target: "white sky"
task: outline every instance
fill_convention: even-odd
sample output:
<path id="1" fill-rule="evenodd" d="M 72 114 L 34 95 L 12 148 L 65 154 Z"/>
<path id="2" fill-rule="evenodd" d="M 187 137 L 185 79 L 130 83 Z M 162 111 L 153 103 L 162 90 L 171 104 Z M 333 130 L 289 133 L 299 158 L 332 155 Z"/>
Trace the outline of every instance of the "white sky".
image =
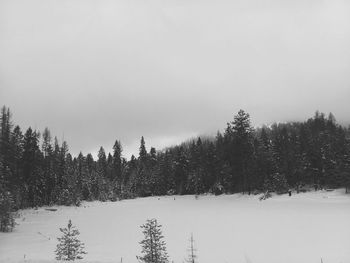
<path id="1" fill-rule="evenodd" d="M 13 112 L 15 122 L 25 129 L 29 126 L 43 130 L 47 125 L 53 134 L 67 141 L 73 154 L 95 152 L 102 144 L 108 152 L 116 139 L 120 139 L 127 156 L 138 151 L 140 136 L 145 136 L 147 149 L 154 145 L 158 149 L 181 141 L 198 134 L 211 134 L 223 129 L 241 107 L 251 114 L 254 126 L 276 121 L 303 120 L 313 115 L 317 109 L 323 112 L 333 112 L 339 122 L 350 124 L 350 1 L 340 0 L 107 0 L 0 0 L 0 105 L 8 105 Z"/>

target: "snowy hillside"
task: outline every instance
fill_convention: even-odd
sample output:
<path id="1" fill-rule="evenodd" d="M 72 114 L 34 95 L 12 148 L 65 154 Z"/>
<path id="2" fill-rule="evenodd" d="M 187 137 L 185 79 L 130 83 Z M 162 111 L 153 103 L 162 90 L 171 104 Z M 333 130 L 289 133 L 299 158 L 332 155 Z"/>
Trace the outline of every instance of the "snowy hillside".
<path id="1" fill-rule="evenodd" d="M 350 195 L 345 195 L 343 189 L 331 192 L 321 191 L 290 196 L 276 196 L 265 201 L 259 201 L 259 196 L 226 195 L 222 196 L 201 196 L 196 200 L 194 196 L 158 197 L 143 198 L 116 202 L 86 202 L 80 207 L 56 207 L 58 211 L 48 211 L 44 208 L 24 210 L 20 212 L 19 224 L 12 233 L 0 233 L 0 262 L 54 262 L 54 252 L 57 242 L 56 238 L 60 235 L 59 227 L 65 227 L 70 218 L 81 232 L 81 239 L 85 244 L 88 253 L 84 262 L 118 262 L 133 263 L 137 262 L 135 255 L 140 255 L 140 247 L 138 243 L 143 237 L 139 226 L 149 218 L 157 218 L 162 225 L 170 259 L 177 263 L 182 263 L 187 255 L 188 239 L 193 232 L 199 263 L 206 263 L 319 263 L 322 257 L 324 263 L 350 263 Z"/>

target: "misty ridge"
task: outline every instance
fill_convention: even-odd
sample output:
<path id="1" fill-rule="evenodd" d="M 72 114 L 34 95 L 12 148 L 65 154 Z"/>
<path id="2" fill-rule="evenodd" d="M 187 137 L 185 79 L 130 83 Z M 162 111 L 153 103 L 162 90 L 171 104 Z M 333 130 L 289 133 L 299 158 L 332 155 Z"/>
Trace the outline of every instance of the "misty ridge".
<path id="1" fill-rule="evenodd" d="M 227 125 L 223 132 L 218 132 L 215 137 L 198 137 L 174 146 L 157 151 L 153 146 L 147 149 L 145 137 L 140 138 L 139 156 L 132 155 L 129 161 L 123 157 L 122 142 L 116 139 L 112 152 L 107 154 L 102 146 L 95 161 L 92 154 L 73 156 L 69 153 L 68 143 L 64 141 L 60 143 L 57 138 L 53 138 L 48 128 L 41 132 L 29 128 L 24 131 L 13 123 L 11 110 L 4 106 L 1 112 L 1 136 L 0 140 L 1 194 L 12 200 L 13 210 L 50 205 L 79 205 L 84 200 L 114 201 L 124 199 L 149 196 L 201 194 L 210 193 L 217 195 L 228 193 L 256 194 L 265 192 L 267 199 L 270 193 L 286 193 L 292 189 L 299 191 L 346 187 L 346 192 L 350 185 L 350 129 L 339 125 L 331 113 L 327 117 L 322 113 L 316 112 L 313 117 L 303 122 L 291 122 L 276 124 L 253 129 L 249 114 L 241 109 Z"/>

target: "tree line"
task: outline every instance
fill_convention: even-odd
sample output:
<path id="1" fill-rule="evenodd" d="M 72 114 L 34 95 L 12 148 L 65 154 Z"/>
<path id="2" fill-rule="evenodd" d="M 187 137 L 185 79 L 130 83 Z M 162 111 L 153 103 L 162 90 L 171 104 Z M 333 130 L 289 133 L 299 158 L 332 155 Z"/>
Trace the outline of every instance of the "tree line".
<path id="1" fill-rule="evenodd" d="M 251 124 L 249 114 L 240 110 L 222 132 L 218 132 L 216 136 L 195 138 L 178 145 L 157 151 L 152 146 L 148 152 L 143 136 L 140 140 L 139 156 L 132 156 L 129 161 L 123 157 L 121 141 L 116 140 L 112 152 L 107 154 L 101 146 L 96 161 L 91 154 L 74 156 L 70 155 L 67 141 L 60 142 L 52 136 L 48 128 L 41 132 L 29 128 L 25 131 L 13 123 L 10 109 L 4 106 L 1 110 L 0 131 L 0 207 L 9 205 L 16 209 L 56 204 L 65 205 L 78 205 L 83 200 L 115 200 L 154 195 L 215 193 L 215 194 L 240 192 L 249 194 L 264 191 L 284 192 L 289 188 L 299 189 L 304 185 L 310 185 L 316 188 L 335 187 L 350 187 L 350 129 L 339 125 L 332 114 L 326 117 L 323 113 L 316 112 L 313 117 L 303 122 L 278 123 L 254 129 Z"/>

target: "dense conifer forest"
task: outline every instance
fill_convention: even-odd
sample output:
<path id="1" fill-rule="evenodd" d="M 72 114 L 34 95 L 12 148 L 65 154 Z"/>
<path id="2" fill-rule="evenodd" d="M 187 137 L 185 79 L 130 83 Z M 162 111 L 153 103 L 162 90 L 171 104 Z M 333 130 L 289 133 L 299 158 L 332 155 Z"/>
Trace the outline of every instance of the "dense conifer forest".
<path id="1" fill-rule="evenodd" d="M 218 132 L 215 137 L 195 138 L 179 145 L 158 151 L 152 147 L 148 151 L 143 136 L 140 141 L 139 156 L 133 156 L 127 161 L 123 156 L 121 142 L 116 139 L 112 153 L 108 153 L 101 147 L 96 161 L 91 154 L 74 156 L 70 155 L 68 145 L 65 141 L 59 142 L 56 137 L 53 138 L 48 128 L 41 132 L 30 128 L 25 130 L 14 124 L 10 109 L 4 106 L 1 111 L 0 158 L 0 200 L 3 206 L 7 205 L 17 209 L 57 204 L 62 205 L 79 205 L 82 200 L 99 200 L 103 201 L 157 195 L 175 194 L 175 195 L 211 193 L 215 194 L 240 192 L 247 194 L 272 191 L 282 193 L 292 188 L 298 191 L 307 186 L 317 189 L 325 188 L 350 187 L 350 129 L 339 125 L 332 114 L 326 117 L 323 113 L 316 112 L 313 117 L 303 122 L 293 122 L 274 124 L 268 127 L 253 128 L 250 122 L 250 115 L 241 109 L 226 126 L 223 132 Z"/>

